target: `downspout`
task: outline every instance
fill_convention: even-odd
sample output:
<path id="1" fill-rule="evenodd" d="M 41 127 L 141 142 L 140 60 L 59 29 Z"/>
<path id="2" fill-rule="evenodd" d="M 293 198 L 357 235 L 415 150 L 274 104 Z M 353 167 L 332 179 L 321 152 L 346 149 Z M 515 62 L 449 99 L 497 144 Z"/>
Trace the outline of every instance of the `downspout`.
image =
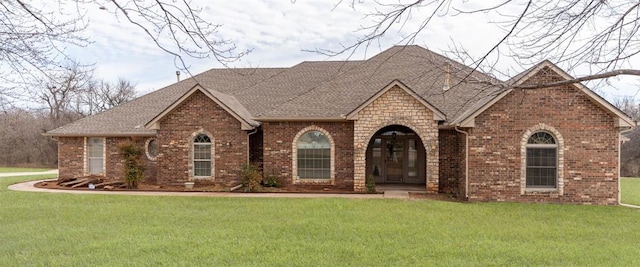
<path id="1" fill-rule="evenodd" d="M 469 170 L 469 162 L 468 155 L 469 157 L 468 137 L 468 132 L 463 131 L 457 128 L 459 127 L 457 126 L 454 127 L 455 131 L 456 131 L 465 135 L 465 200 L 468 200 L 469 196 L 468 192 L 469 184 L 469 178 L 468 180 L 469 174 L 468 175 Z"/>
<path id="2" fill-rule="evenodd" d="M 258 131 L 258 130 L 257 126 L 253 131 L 248 133 L 247 138 L 247 163 L 250 163 L 250 136 Z"/>
<path id="3" fill-rule="evenodd" d="M 621 171 L 621 140 L 622 134 L 632 131 L 634 129 L 632 126 L 632 128 L 620 131 L 618 135 L 618 161 L 618 203 L 616 204 L 620 205 L 622 203 L 621 200 L 621 175 L 620 177 Z"/>
<path id="4" fill-rule="evenodd" d="M 250 164 L 250 136 L 258 131 L 258 130 L 257 126 L 253 131 L 248 133 L 247 136 L 247 164 Z M 243 185 L 241 182 L 240 184 L 233 186 L 230 188 L 230 192 L 232 192 L 244 186 Z"/>

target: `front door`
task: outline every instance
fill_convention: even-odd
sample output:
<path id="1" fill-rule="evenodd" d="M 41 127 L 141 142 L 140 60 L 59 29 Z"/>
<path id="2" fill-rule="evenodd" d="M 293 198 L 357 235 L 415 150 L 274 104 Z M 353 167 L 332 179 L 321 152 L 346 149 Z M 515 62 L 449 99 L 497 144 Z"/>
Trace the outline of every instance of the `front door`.
<path id="1" fill-rule="evenodd" d="M 405 162 L 404 153 L 405 147 L 404 140 L 393 140 L 385 139 L 386 146 L 385 165 L 386 173 L 384 183 L 400 183 L 404 182 L 405 178 Z"/>
<path id="2" fill-rule="evenodd" d="M 426 182 L 424 172 L 426 154 L 423 145 L 417 135 L 413 134 L 404 134 L 400 135 L 396 133 L 388 135 L 383 134 L 374 136 L 368 147 L 367 156 L 367 177 L 373 176 L 376 183 L 402 183 L 421 184 Z"/>

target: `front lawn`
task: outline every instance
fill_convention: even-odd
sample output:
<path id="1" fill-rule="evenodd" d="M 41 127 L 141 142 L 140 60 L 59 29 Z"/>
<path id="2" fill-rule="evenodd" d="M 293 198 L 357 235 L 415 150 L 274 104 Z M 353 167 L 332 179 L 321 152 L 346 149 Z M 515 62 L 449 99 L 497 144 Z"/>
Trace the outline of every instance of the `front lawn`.
<path id="1" fill-rule="evenodd" d="M 159 265 L 180 266 L 202 265 L 213 266 L 414 266 L 434 265 L 447 266 L 525 265 L 564 266 L 640 266 L 638 243 L 640 239 L 640 210 L 622 207 L 545 204 L 485 203 L 470 204 L 424 200 L 354 199 L 229 198 L 197 197 L 166 197 L 62 194 L 17 192 L 6 190 L 9 183 L 35 178 L 13 177 L 0 180 L 0 262 L 2 266 L 155 266 Z"/>
<path id="2" fill-rule="evenodd" d="M 621 178 L 621 202 L 626 204 L 639 205 L 640 207 L 640 178 Z"/>

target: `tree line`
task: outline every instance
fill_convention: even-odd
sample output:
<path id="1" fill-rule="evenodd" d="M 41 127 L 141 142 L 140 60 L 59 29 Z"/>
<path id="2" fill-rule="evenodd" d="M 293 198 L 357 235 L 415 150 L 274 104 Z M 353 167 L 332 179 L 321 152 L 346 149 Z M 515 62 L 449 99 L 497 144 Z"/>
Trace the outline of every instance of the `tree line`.
<path id="1" fill-rule="evenodd" d="M 622 137 L 624 143 L 621 145 L 620 152 L 620 170 L 621 176 L 628 177 L 640 177 L 640 127 L 637 127 L 632 130 L 623 134 Z M 640 120 L 640 104 L 631 96 L 617 98 L 612 103 L 636 121 Z"/>
<path id="2" fill-rule="evenodd" d="M 43 133 L 79 119 L 98 113 L 131 100 L 135 97 L 135 84 L 127 80 L 123 79 L 113 82 L 93 78 L 93 69 L 75 64 L 58 73 L 47 82 L 41 84 L 26 93 L 28 97 L 12 103 L 0 106 L 0 166 L 49 166 L 54 167 L 57 163 L 57 142 L 51 138 L 42 136 Z"/>

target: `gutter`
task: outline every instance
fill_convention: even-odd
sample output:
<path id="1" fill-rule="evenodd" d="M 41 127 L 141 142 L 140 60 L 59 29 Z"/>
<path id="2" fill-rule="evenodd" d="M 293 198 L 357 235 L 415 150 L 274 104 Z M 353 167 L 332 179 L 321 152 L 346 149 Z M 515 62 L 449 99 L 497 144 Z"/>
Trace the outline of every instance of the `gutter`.
<path id="1" fill-rule="evenodd" d="M 348 119 L 344 117 L 254 117 L 253 120 L 261 122 L 282 122 L 286 121 L 290 122 L 309 121 L 326 121 L 330 122 L 337 121 L 348 121 Z"/>
<path id="2" fill-rule="evenodd" d="M 457 128 L 459 127 L 455 125 L 454 130 L 465 135 L 465 200 L 468 200 L 469 196 L 468 192 L 469 186 L 469 155 L 468 136 L 468 132 L 463 131 Z"/>
<path id="3" fill-rule="evenodd" d="M 110 133 L 112 134 L 106 133 L 88 133 L 84 134 L 74 133 L 65 134 L 47 133 L 41 133 L 42 136 L 49 137 L 130 137 L 134 136 L 141 137 L 152 137 L 156 136 L 156 133 Z"/>

